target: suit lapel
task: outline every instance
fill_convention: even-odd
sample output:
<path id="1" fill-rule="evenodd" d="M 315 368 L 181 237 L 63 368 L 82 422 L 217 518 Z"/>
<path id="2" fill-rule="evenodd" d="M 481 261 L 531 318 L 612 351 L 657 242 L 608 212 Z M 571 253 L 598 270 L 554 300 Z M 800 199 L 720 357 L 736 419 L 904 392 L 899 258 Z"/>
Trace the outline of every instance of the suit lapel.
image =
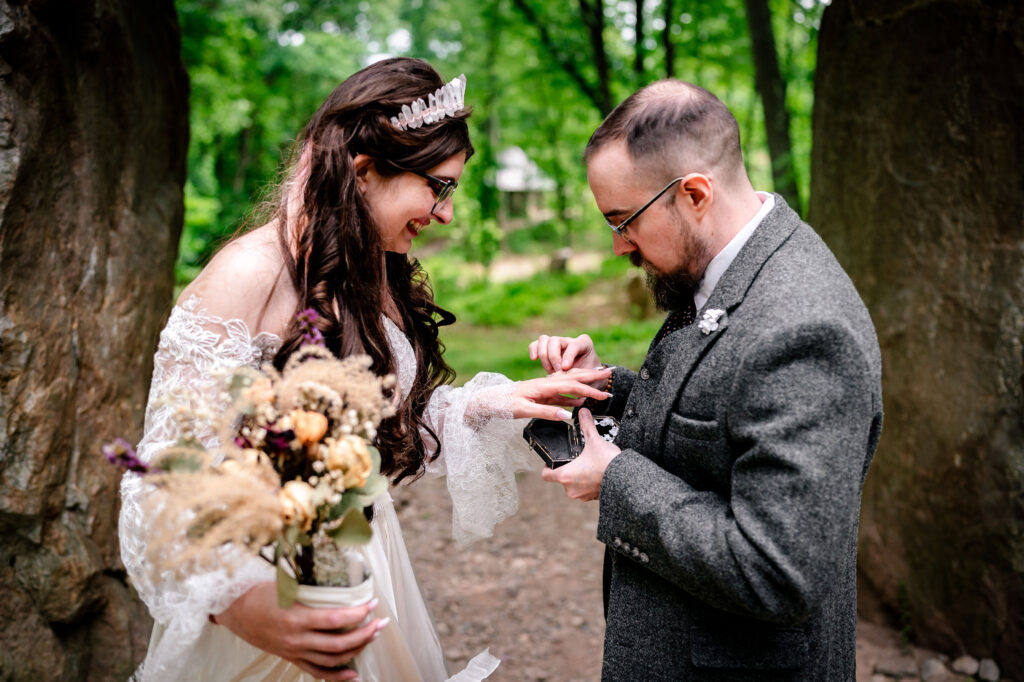
<path id="1" fill-rule="evenodd" d="M 659 346 L 658 352 L 666 352 L 668 357 L 655 397 L 648 410 L 643 431 L 643 451 L 655 459 L 659 459 L 669 412 L 677 400 L 694 368 L 719 337 L 728 332 L 729 316 L 740 304 L 757 275 L 770 257 L 789 237 L 801 222 L 799 216 L 788 206 L 780 195 L 775 194 L 775 206 L 760 224 L 723 274 L 704 307 L 698 312 L 694 323 L 666 337 Z M 714 330 L 714 324 L 702 323 L 703 315 L 711 311 L 725 311 Z"/>

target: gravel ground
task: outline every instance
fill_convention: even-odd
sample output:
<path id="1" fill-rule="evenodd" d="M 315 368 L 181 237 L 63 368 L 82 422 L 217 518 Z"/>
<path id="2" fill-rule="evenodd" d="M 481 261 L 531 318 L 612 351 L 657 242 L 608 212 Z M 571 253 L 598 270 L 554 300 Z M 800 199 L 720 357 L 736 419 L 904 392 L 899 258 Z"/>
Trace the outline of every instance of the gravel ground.
<path id="1" fill-rule="evenodd" d="M 528 473 L 519 479 L 520 512 L 499 526 L 494 536 L 464 549 L 450 539 L 451 504 L 443 479 L 422 478 L 411 485 L 392 490 L 409 552 L 453 670 L 459 670 L 469 658 L 487 648 L 503 662 L 491 679 L 497 682 L 569 682 L 599 679 L 604 626 L 601 597 L 601 567 L 603 547 L 596 539 L 598 504 L 568 501 L 559 485 L 544 483 L 536 473 Z M 857 682 L 870 682 L 877 664 L 902 664 L 909 672 L 934 653 L 919 649 L 903 650 L 898 634 L 888 628 L 861 622 L 858 629 Z"/>

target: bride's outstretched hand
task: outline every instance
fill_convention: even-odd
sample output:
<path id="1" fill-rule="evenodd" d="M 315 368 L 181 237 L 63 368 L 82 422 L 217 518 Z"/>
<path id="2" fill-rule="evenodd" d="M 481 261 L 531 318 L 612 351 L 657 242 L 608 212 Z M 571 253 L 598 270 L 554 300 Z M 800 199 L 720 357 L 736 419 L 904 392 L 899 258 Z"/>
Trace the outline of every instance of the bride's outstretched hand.
<path id="1" fill-rule="evenodd" d="M 253 587 L 235 601 L 224 611 L 213 618 L 215 623 L 225 626 L 233 633 L 254 646 L 291 662 L 317 679 L 336 680 L 353 680 L 357 678 L 356 671 L 336 669 L 350 662 L 387 624 L 389 619 L 374 619 L 364 625 L 346 632 L 338 632 L 343 628 L 351 628 L 363 622 L 377 604 L 375 600 L 366 605 L 349 608 L 311 608 L 297 603 L 286 609 L 278 607 L 276 585 L 272 582 L 264 582 Z"/>
<path id="2" fill-rule="evenodd" d="M 512 395 L 512 412 L 514 418 L 539 418 L 553 420 L 569 419 L 569 415 L 563 408 L 580 406 L 586 397 L 601 401 L 609 398 L 610 394 L 593 386 L 606 384 L 611 374 L 611 369 L 573 369 L 566 372 L 559 371 L 542 378 L 516 382 Z"/>

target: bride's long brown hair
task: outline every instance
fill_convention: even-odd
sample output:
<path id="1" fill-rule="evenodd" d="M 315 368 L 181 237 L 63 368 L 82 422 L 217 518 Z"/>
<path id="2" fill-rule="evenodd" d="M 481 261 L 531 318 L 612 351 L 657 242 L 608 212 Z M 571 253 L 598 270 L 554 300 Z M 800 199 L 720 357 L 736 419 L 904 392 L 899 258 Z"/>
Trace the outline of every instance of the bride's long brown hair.
<path id="1" fill-rule="evenodd" d="M 420 474 L 428 451 L 439 452 L 440 442 L 422 417 L 433 389 L 452 380 L 455 374 L 443 359 L 438 327 L 453 323 L 454 316 L 436 304 L 426 275 L 417 261 L 399 253 L 386 253 L 369 204 L 357 187 L 353 158 L 359 153 L 372 157 L 377 172 L 386 177 L 409 171 L 426 171 L 461 151 L 469 158 L 473 152 L 465 119 L 469 110 L 416 129 L 400 130 L 389 122 L 404 105 L 435 91 L 445 83 L 427 62 L 410 58 L 395 58 L 374 63 L 346 79 L 326 98 L 296 142 L 290 179 L 283 183 L 276 203 L 275 216 L 288 269 L 299 295 L 299 309 L 313 309 L 319 317 L 315 322 L 328 348 L 340 357 L 356 353 L 368 353 L 378 374 L 397 372 L 383 323 L 386 282 L 414 351 L 418 368 L 412 390 L 398 406 L 396 415 L 382 423 L 377 437 L 383 472 L 397 480 Z M 280 367 L 303 342 L 303 334 L 293 322 L 273 362 Z"/>

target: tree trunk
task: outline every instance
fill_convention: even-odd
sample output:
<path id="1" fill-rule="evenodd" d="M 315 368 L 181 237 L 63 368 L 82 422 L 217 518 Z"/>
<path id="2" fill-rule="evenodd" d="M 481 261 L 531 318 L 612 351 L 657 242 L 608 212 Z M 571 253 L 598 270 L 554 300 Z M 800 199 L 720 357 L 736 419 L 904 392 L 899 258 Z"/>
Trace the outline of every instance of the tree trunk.
<path id="1" fill-rule="evenodd" d="M 639 88 L 645 84 L 644 51 L 644 23 L 643 19 L 644 5 L 644 0 L 636 0 L 635 5 L 636 18 L 635 23 L 635 39 L 634 72 Z"/>
<path id="2" fill-rule="evenodd" d="M 860 530 L 860 609 L 870 619 L 909 617 L 913 640 L 953 655 L 994 656 L 1008 677 L 1017 678 L 1024 664 L 1024 282 L 1024 7 L 1017 0 L 865 0 L 833 3 L 825 12 L 820 34 L 813 129 L 811 220 L 840 257 L 870 307 L 883 351 L 886 421 L 880 447 L 865 484 Z"/>
<path id="3" fill-rule="evenodd" d="M 797 184 L 791 144 L 789 114 L 786 105 L 786 84 L 780 73 L 775 42 L 771 24 L 771 16 L 767 0 L 746 0 L 747 16 L 751 37 L 755 69 L 755 83 L 763 105 L 767 139 L 771 161 L 775 191 L 779 192 L 794 209 L 802 213 L 802 207 Z"/>
<path id="4" fill-rule="evenodd" d="M 665 57 L 665 78 L 674 78 L 675 74 L 675 46 L 671 31 L 675 21 L 673 0 L 663 0 L 664 20 L 665 25 L 662 34 L 662 40 Z"/>
<path id="5" fill-rule="evenodd" d="M 513 0 L 513 4 L 527 21 L 537 29 L 542 44 L 551 59 L 565 72 L 581 91 L 595 106 L 603 117 L 610 113 L 612 106 L 608 77 L 608 64 L 603 41 L 603 0 L 593 0 L 596 6 L 596 19 L 599 24 L 596 29 L 588 27 L 588 33 L 594 53 L 595 65 L 598 72 L 598 82 L 596 86 L 588 81 L 576 64 L 573 56 L 564 54 L 559 47 L 559 41 L 552 35 L 547 23 L 540 18 L 527 0 Z M 581 17 L 585 23 L 593 21 L 594 8 L 589 5 L 588 0 L 580 0 Z"/>
<path id="6" fill-rule="evenodd" d="M 582 21 L 587 28 L 592 50 L 595 68 L 598 78 L 597 89 L 597 104 L 602 117 L 607 116 L 614 107 L 610 91 L 609 70 L 609 64 L 603 36 L 604 30 L 604 0 L 579 0 Z"/>
<path id="7" fill-rule="evenodd" d="M 188 81 L 180 59 L 180 38 L 174 4 L 169 0 L 0 0 L 0 393 L 0 652 L 0 679 L 125 680 L 145 652 L 150 619 L 126 582 L 116 539 L 119 473 L 100 454 L 101 443 L 120 435 L 132 441 L 139 437 L 157 333 L 172 300 L 173 266 L 183 215 L 182 195 L 188 135 Z"/>

